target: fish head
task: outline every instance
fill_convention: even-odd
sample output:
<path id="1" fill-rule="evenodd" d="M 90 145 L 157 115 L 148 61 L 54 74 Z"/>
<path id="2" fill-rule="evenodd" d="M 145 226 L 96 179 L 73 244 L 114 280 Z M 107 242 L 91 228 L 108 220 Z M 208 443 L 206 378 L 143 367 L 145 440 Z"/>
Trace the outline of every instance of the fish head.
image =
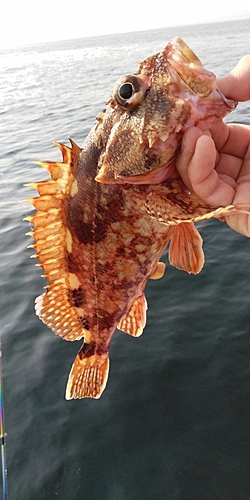
<path id="1" fill-rule="evenodd" d="M 216 77 L 212 72 L 205 69 L 200 60 L 190 48 L 180 37 L 176 37 L 160 52 L 140 63 L 137 73 L 123 76 L 115 84 L 111 98 L 107 104 L 109 125 L 107 137 L 98 165 L 97 182 L 112 184 L 117 183 L 150 184 L 159 183 L 171 176 L 175 168 L 174 160 L 181 142 L 182 136 L 187 127 L 194 125 L 204 130 L 210 127 L 214 120 L 224 117 L 236 107 L 237 103 L 225 97 L 217 87 Z"/>

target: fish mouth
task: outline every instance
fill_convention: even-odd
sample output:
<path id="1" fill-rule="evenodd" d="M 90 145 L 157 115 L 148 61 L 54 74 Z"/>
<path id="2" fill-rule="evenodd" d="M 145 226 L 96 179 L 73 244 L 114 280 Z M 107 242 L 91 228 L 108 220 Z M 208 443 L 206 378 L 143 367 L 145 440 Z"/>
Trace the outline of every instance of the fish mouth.
<path id="1" fill-rule="evenodd" d="M 188 64 L 191 64 L 195 66 L 203 66 L 200 60 L 190 47 L 184 41 L 181 37 L 177 36 L 172 40 L 171 44 L 182 54 L 182 56 L 186 58 L 188 62 Z"/>
<path id="2" fill-rule="evenodd" d="M 203 64 L 190 47 L 177 35 L 168 45 L 168 52 L 166 56 L 171 67 L 178 75 L 181 80 L 188 86 L 191 91 L 199 97 L 207 97 L 215 91 L 222 99 L 228 108 L 228 112 L 232 111 L 236 107 L 237 103 L 234 101 L 225 97 L 218 88 L 216 82 L 216 77 L 214 73 L 204 68 Z"/>
<path id="3" fill-rule="evenodd" d="M 140 174 L 134 175 L 118 175 L 114 177 L 107 177 L 100 171 L 95 178 L 95 182 L 96 181 L 103 184 L 118 184 L 116 183 L 122 184 L 129 183 L 141 185 L 144 184 L 157 184 L 162 182 L 170 177 L 173 173 L 175 169 L 175 165 L 174 160 L 169 163 L 169 162 L 164 165 L 159 165 L 161 166 L 155 168 L 148 172 Z"/>
<path id="4" fill-rule="evenodd" d="M 177 73 L 178 77 L 183 81 L 193 93 L 200 97 L 207 97 L 211 92 L 214 86 L 216 78 L 214 74 L 204 68 L 200 60 L 188 45 L 181 38 L 177 36 L 168 44 L 168 52 L 166 56 L 169 64 L 174 73 L 172 72 L 172 78 L 176 79 L 174 74 Z"/>

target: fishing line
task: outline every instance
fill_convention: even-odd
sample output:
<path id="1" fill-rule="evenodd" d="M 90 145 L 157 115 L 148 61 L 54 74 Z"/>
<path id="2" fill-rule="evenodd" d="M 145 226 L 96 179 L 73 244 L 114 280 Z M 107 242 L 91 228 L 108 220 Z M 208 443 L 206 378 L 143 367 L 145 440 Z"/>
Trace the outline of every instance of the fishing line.
<path id="1" fill-rule="evenodd" d="M 2 351 L 1 336 L 1 332 L 0 334 L 0 438 L 1 454 L 2 476 L 2 482 L 3 500 L 7 500 L 7 476 L 6 453 L 6 438 L 4 422 L 4 415 L 3 398 L 3 394 L 2 371 Z"/>

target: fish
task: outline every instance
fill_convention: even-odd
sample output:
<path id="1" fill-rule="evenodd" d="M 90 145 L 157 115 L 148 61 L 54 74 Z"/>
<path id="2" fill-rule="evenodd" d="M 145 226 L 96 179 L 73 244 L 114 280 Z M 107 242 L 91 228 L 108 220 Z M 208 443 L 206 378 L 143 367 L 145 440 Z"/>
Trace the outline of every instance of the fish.
<path id="1" fill-rule="evenodd" d="M 118 79 L 105 109 L 100 113 L 81 148 L 70 138 L 70 146 L 56 143 L 62 155 L 62 161 L 48 161 L 37 163 L 50 174 L 50 179 L 26 184 L 37 191 L 38 196 L 26 200 L 34 206 L 35 213 L 25 218 L 34 228 L 26 234 L 33 238 L 32 248 L 47 281 L 44 293 L 35 300 L 36 315 L 57 335 L 68 341 L 84 339 L 73 363 L 68 379 L 65 399 L 86 398 L 99 398 L 105 389 L 109 372 L 109 346 L 116 328 L 135 337 L 140 337 L 146 325 L 147 303 L 145 295 L 145 287 L 149 279 L 160 279 L 165 273 L 165 263 L 160 260 L 168 245 L 168 259 L 172 265 L 189 273 L 199 273 L 204 263 L 201 237 L 193 222 L 214 218 L 220 219 L 238 209 L 233 206 L 211 208 L 187 190 L 181 179 L 176 176 L 175 160 L 184 130 L 194 123 L 202 129 L 207 128 L 216 118 L 224 116 L 235 108 L 236 103 L 226 98 L 217 88 L 215 75 L 204 69 L 196 54 L 177 36 L 162 51 L 140 63 L 138 72 Z"/>

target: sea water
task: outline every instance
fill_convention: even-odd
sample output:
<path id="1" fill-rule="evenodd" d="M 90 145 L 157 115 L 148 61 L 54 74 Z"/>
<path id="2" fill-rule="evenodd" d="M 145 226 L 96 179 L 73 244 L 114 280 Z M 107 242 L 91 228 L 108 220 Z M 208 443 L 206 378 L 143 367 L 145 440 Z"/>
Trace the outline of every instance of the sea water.
<path id="1" fill-rule="evenodd" d="M 35 252 L 26 248 L 33 240 L 24 234 L 32 229 L 22 218 L 32 213 L 32 206 L 20 201 L 35 194 L 31 189 L 22 187 L 24 183 L 45 179 L 46 171 L 31 162 L 38 160 L 60 160 L 60 154 L 53 144 L 54 140 L 66 143 L 69 135 L 81 146 L 95 119 L 109 98 L 113 85 L 121 75 L 135 71 L 139 62 L 162 49 L 171 38 L 180 35 L 201 59 L 205 67 L 221 76 L 231 70 L 243 55 L 250 52 L 250 19 L 240 21 L 199 25 L 63 41 L 25 47 L 0 52 L 0 274 L 1 281 L 0 302 L 3 355 L 3 374 L 9 499 L 16 500 L 247 500 L 250 496 L 250 308 L 249 239 L 234 232 L 224 223 L 215 220 L 197 225 L 204 239 L 205 267 L 198 276 L 191 276 L 168 265 L 163 280 L 149 282 L 146 291 L 149 306 L 147 326 L 141 338 L 135 339 L 121 332 L 115 332 L 110 349 L 111 366 L 108 385 L 100 400 L 65 401 L 64 395 L 69 369 L 82 342 L 66 342 L 52 333 L 34 314 L 34 299 L 43 292 L 45 280 L 40 277 L 41 269 L 34 266 L 36 261 L 28 258 Z M 250 104 L 244 102 L 226 120 L 250 124 Z M 167 264 L 167 254 L 162 258 Z"/>

